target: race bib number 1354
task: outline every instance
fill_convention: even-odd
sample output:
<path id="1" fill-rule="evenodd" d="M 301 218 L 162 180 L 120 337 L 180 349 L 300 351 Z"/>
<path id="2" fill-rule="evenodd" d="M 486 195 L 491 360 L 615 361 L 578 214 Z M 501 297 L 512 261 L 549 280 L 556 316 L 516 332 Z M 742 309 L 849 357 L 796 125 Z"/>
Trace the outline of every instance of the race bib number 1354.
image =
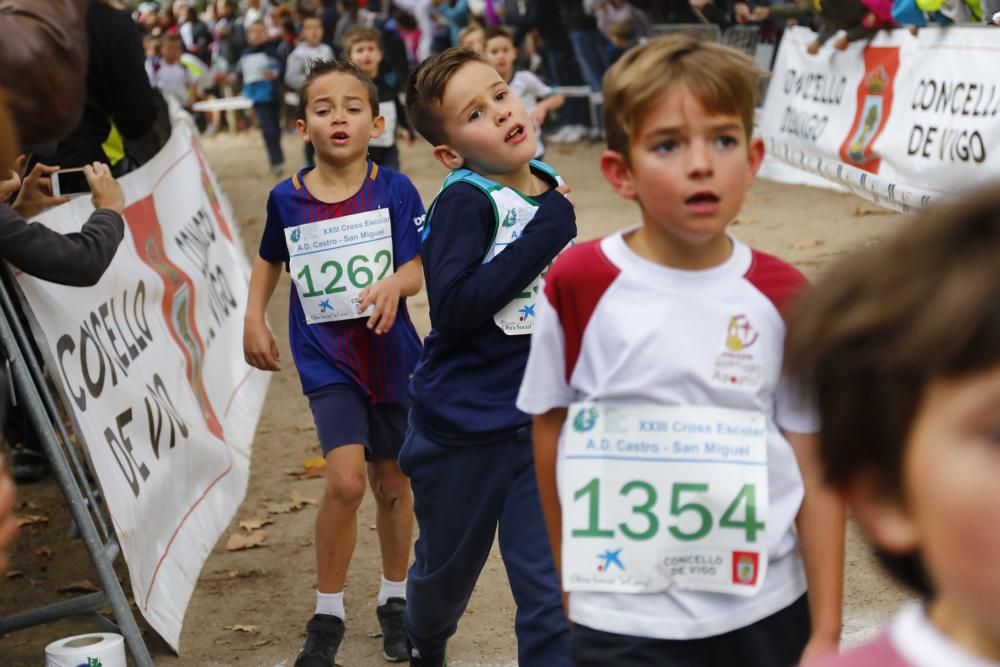
<path id="1" fill-rule="evenodd" d="M 757 592 L 766 574 L 768 494 L 765 417 L 758 413 L 706 407 L 629 406 L 582 403 L 571 406 L 564 434 L 564 460 L 559 488 L 563 513 L 563 576 L 565 589 L 621 593 L 655 593 L 672 588 L 747 595 Z"/>

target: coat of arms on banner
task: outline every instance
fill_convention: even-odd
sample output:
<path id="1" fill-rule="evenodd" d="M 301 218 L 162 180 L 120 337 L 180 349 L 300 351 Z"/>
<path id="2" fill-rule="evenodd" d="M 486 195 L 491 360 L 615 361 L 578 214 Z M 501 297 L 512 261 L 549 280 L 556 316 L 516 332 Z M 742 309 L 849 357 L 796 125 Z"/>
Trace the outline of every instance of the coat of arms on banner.
<path id="1" fill-rule="evenodd" d="M 878 173 L 881 158 L 873 149 L 873 145 L 885 126 L 891 111 L 893 95 L 893 82 L 899 67 L 899 47 L 868 47 L 864 52 L 865 74 L 858 88 L 858 101 L 856 115 L 851 129 L 839 150 L 840 157 L 846 163 L 854 165 L 873 174 Z"/>

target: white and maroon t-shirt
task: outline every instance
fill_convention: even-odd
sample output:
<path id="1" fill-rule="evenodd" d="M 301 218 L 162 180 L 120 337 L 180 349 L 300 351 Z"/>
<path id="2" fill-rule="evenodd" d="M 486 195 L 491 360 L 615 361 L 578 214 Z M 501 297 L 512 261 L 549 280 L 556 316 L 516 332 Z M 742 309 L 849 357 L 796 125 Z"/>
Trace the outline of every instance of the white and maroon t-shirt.
<path id="1" fill-rule="evenodd" d="M 956 644 L 930 622 L 921 603 L 915 603 L 905 607 L 899 612 L 889 628 L 871 642 L 840 655 L 818 662 L 815 667 L 1000 667 L 1000 663 L 975 656 Z"/>
<path id="2" fill-rule="evenodd" d="M 780 310 L 807 282 L 792 266 L 734 240 L 732 256 L 720 266 L 698 271 L 677 270 L 654 263 L 635 254 L 623 240 L 629 229 L 594 242 L 580 244 L 561 255 L 545 278 L 545 299 L 540 299 L 529 359 L 517 403 L 519 409 L 535 415 L 580 401 L 671 406 L 711 406 L 760 412 L 767 417 L 769 512 L 767 531 L 769 566 L 761 591 L 751 597 L 677 590 L 654 594 L 614 594 L 576 591 L 570 597 L 570 618 L 577 623 L 607 632 L 661 639 L 690 639 L 714 636 L 749 625 L 789 606 L 806 591 L 806 580 L 792 527 L 804 493 L 796 457 L 782 432 L 815 433 L 819 419 L 781 377 L 785 325 Z M 565 463 L 561 441 L 557 476 L 562 480 Z"/>

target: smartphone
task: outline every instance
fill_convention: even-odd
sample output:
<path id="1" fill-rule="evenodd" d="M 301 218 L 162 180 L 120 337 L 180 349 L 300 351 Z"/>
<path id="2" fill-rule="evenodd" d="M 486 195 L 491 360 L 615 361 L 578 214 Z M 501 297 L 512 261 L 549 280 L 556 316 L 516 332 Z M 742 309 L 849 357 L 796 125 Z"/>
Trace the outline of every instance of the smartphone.
<path id="1" fill-rule="evenodd" d="M 53 173 L 51 177 L 53 196 L 71 196 L 89 194 L 91 191 L 90 186 L 83 172 L 83 167 L 78 168 L 64 169 Z"/>

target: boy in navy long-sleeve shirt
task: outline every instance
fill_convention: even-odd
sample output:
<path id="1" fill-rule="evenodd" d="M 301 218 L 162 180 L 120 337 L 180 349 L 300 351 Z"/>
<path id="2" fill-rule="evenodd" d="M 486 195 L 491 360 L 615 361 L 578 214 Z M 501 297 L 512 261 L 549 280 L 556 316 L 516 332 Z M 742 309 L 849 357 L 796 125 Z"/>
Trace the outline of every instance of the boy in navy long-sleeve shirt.
<path id="1" fill-rule="evenodd" d="M 455 631 L 499 528 L 499 544 L 517 607 L 515 626 L 521 667 L 569 667 L 568 631 L 534 477 L 529 418 L 514 405 L 529 351 L 533 312 L 543 271 L 576 234 L 575 214 L 556 173 L 544 163 L 530 162 L 535 149 L 534 125 L 503 79 L 479 56 L 465 49 L 451 49 L 424 62 L 409 78 L 406 109 L 415 127 L 433 146 L 435 158 L 452 170 L 424 223 L 421 250 L 433 327 L 412 380 L 411 430 L 400 454 L 400 467 L 411 480 L 420 535 L 408 579 L 406 625 L 412 646 L 411 665 L 444 665 L 445 642 Z"/>

